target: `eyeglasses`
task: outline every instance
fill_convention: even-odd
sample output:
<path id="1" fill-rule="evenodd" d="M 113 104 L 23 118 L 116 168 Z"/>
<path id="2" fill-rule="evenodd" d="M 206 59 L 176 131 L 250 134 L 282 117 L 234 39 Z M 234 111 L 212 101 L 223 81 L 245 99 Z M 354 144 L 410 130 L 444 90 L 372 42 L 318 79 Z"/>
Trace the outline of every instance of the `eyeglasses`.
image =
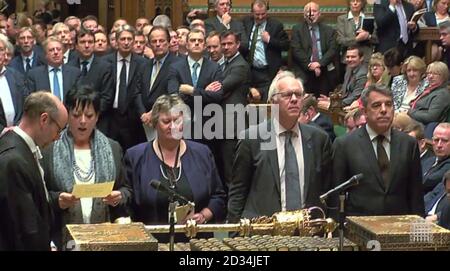
<path id="1" fill-rule="evenodd" d="M 300 91 L 289 90 L 287 91 L 286 91 L 275 93 L 271 96 L 279 95 L 283 99 L 288 99 L 290 100 L 294 94 L 296 97 L 297 98 L 301 98 L 303 95 L 304 94 Z"/>
<path id="2" fill-rule="evenodd" d="M 62 127 L 61 127 L 57 121 L 50 115 L 52 114 L 49 114 L 49 117 L 53 123 L 55 123 L 58 129 L 58 135 L 60 135 L 62 131 L 66 128 L 66 126 Z"/>

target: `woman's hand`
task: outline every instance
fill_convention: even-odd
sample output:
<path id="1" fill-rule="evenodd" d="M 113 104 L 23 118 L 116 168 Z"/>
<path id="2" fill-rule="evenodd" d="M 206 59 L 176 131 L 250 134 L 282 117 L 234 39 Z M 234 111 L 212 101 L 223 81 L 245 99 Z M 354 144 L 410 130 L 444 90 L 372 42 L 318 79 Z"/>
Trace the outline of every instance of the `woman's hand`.
<path id="1" fill-rule="evenodd" d="M 361 29 L 356 32 L 357 34 L 355 38 L 357 42 L 368 40 L 370 37 L 370 33 L 367 31 Z"/>
<path id="2" fill-rule="evenodd" d="M 79 198 L 75 197 L 73 194 L 65 192 L 63 192 L 59 194 L 58 201 L 59 207 L 63 210 L 73 206 L 78 202 L 79 202 Z"/>
<path id="3" fill-rule="evenodd" d="M 193 219 L 198 223 L 196 224 L 204 224 L 211 220 L 213 216 L 213 215 L 210 209 L 208 208 L 203 208 L 199 213 L 196 213 L 190 218 Z"/>
<path id="4" fill-rule="evenodd" d="M 110 193 L 112 194 L 110 194 L 104 198 L 103 197 L 103 202 L 106 204 L 114 207 L 118 205 L 120 202 L 122 198 L 122 195 L 120 191 L 117 191 L 115 190 Z"/>

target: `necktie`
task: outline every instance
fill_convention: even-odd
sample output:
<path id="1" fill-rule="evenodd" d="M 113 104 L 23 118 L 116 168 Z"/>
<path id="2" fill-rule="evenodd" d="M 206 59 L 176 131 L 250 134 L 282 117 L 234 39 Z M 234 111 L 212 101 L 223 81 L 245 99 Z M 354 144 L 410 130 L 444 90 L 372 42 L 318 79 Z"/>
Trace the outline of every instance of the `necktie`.
<path id="1" fill-rule="evenodd" d="M 200 65 L 198 62 L 195 62 L 192 67 L 193 67 L 192 76 L 192 82 L 194 87 L 198 86 L 197 85 L 198 77 L 198 72 L 197 70 Z"/>
<path id="2" fill-rule="evenodd" d="M 395 7 L 398 18 L 400 29 L 401 34 L 403 43 L 405 44 L 408 42 L 408 38 L 407 21 L 404 10 L 402 4 L 397 4 Z"/>
<path id="3" fill-rule="evenodd" d="M 316 35 L 315 30 L 312 26 L 310 29 L 311 34 L 312 48 L 312 55 L 311 62 L 315 62 L 319 61 L 319 54 L 317 44 L 317 39 Z"/>
<path id="4" fill-rule="evenodd" d="M 255 27 L 255 29 L 252 35 L 251 42 L 249 57 L 249 64 L 252 65 L 254 60 L 254 56 L 256 48 L 256 45 L 257 41 L 259 32 L 260 24 L 257 24 Z"/>
<path id="5" fill-rule="evenodd" d="M 384 135 L 379 135 L 376 137 L 377 143 L 377 153 L 378 163 L 380 170 L 380 172 L 384 182 L 385 188 L 387 188 L 389 184 L 389 167 L 390 165 L 388 157 L 385 149 L 383 146 L 383 142 L 385 138 Z"/>
<path id="6" fill-rule="evenodd" d="M 81 74 L 83 77 L 87 75 L 88 71 L 87 67 L 89 62 L 87 61 L 83 61 L 81 62 L 82 66 L 82 70 Z"/>
<path id="7" fill-rule="evenodd" d="M 38 146 L 36 146 L 36 148 L 33 153 L 34 156 L 39 169 L 40 174 L 43 184 L 43 186 L 45 193 L 47 201 L 49 200 L 49 196 L 45 181 L 43 177 L 44 175 L 44 171 L 40 163 L 40 159 L 42 159 L 43 158 L 40 150 Z"/>
<path id="8" fill-rule="evenodd" d="M 28 72 L 31 68 L 31 59 L 29 58 L 27 58 L 25 59 L 26 63 L 26 72 Z"/>
<path id="9" fill-rule="evenodd" d="M 62 102 L 63 100 L 61 93 L 59 81 L 57 74 L 59 70 L 59 68 L 53 68 L 52 70 L 54 75 L 53 80 L 53 94 L 58 97 Z"/>
<path id="10" fill-rule="evenodd" d="M 126 71 L 127 67 L 127 61 L 126 59 L 122 59 L 122 66 L 120 74 L 119 90 L 118 101 L 118 108 L 121 113 L 124 113 L 126 109 L 126 97 L 127 77 Z"/>
<path id="11" fill-rule="evenodd" d="M 155 60 L 154 63 L 154 68 L 152 72 L 151 79 L 150 90 L 151 90 L 156 79 L 159 73 L 161 66 L 161 62 L 159 60 Z"/>
<path id="12" fill-rule="evenodd" d="M 292 132 L 288 130 L 285 134 L 285 174 L 286 196 L 286 210 L 296 210 L 301 208 L 301 196 L 302 198 L 299 180 L 299 170 L 295 150 L 291 140 L 292 136 Z"/>

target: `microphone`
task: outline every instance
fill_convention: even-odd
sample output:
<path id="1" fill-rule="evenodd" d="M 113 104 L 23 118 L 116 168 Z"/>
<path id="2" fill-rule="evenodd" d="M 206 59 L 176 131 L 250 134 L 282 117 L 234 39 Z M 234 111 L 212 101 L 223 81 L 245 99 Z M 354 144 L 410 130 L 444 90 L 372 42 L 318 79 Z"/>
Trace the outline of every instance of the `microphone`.
<path id="1" fill-rule="evenodd" d="M 346 190 L 350 187 L 353 186 L 358 185 L 360 180 L 363 178 L 363 174 L 362 173 L 355 175 L 345 182 L 334 188 L 330 190 L 324 194 L 320 196 L 320 201 L 325 204 L 325 200 L 332 194 L 336 192 L 340 192 Z"/>
<path id="2" fill-rule="evenodd" d="M 155 189 L 164 193 L 170 197 L 172 197 L 176 199 L 184 201 L 185 203 L 189 203 L 189 200 L 177 192 L 173 190 L 173 189 L 162 183 L 161 182 L 161 181 L 153 179 L 153 180 L 150 181 L 150 185 Z"/>

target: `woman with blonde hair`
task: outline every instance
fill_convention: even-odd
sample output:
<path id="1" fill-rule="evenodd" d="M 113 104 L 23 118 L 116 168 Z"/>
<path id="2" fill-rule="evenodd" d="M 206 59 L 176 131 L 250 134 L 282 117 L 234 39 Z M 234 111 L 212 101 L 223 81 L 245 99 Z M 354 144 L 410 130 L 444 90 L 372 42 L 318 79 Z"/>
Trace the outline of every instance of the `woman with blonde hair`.
<path id="1" fill-rule="evenodd" d="M 389 84 L 390 80 L 391 79 L 387 68 L 385 64 L 384 63 L 384 57 L 381 53 L 377 52 L 372 55 L 369 61 L 368 70 L 367 81 L 365 87 L 366 87 L 372 84 L 382 84 L 387 86 Z"/>

